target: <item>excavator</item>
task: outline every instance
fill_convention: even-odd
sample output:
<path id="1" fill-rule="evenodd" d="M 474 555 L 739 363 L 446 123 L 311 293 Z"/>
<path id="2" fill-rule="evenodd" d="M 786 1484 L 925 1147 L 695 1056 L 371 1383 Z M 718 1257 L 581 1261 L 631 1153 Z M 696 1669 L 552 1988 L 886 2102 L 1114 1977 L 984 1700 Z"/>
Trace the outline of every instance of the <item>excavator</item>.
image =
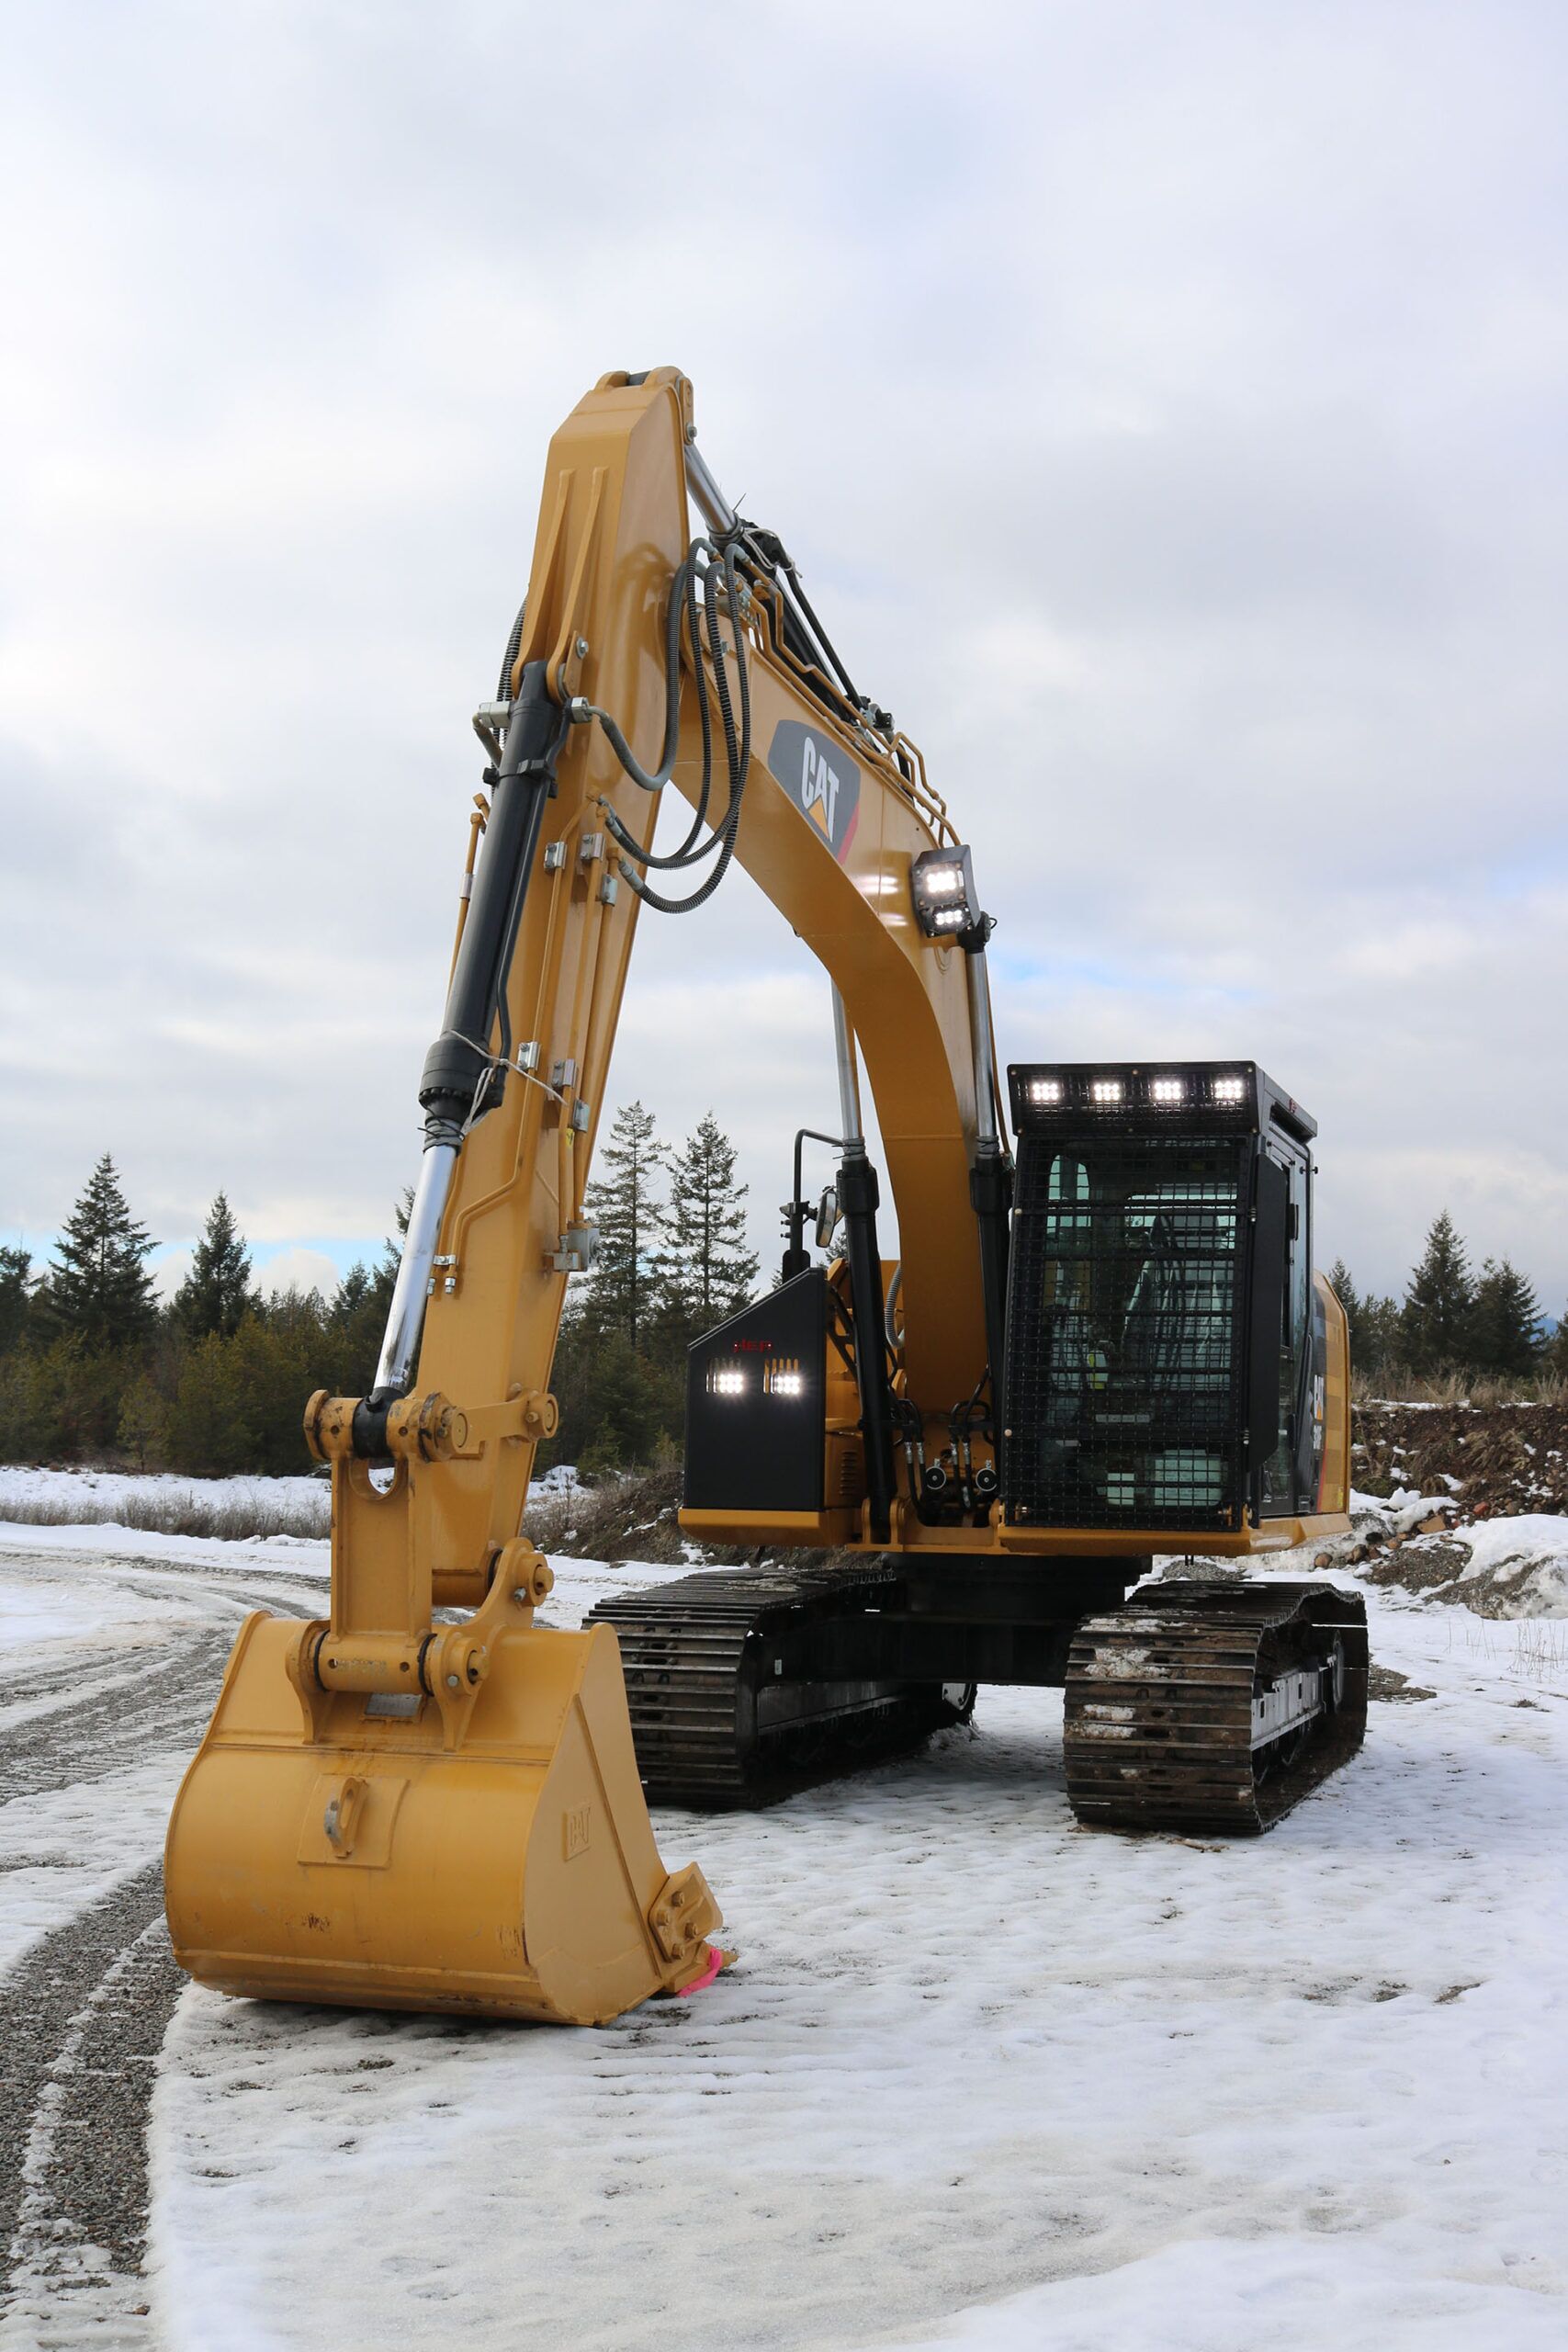
<path id="1" fill-rule="evenodd" d="M 767 1804 L 966 1720 L 981 1684 L 1062 1687 L 1066 1795 L 1085 1828 L 1206 1836 L 1265 1830 L 1360 1746 L 1369 1679 L 1364 1603 L 1332 1584 L 1245 1570 L 1348 1530 L 1348 1366 L 1346 1315 L 1312 1264 L 1314 1122 L 1251 1060 L 996 1063 L 983 907 L 972 859 L 910 739 L 851 681 L 781 540 L 728 504 L 696 445 L 691 382 L 666 368 L 604 375 L 552 439 L 527 587 L 493 696 L 474 717 L 487 762 L 472 813 L 445 1012 L 419 1083 L 423 1149 L 374 1385 L 365 1396 L 311 1396 L 305 1440 L 332 1479 L 331 1613 L 312 1623 L 247 1617 L 167 1832 L 165 1899 L 176 1959 L 196 1980 L 231 1995 L 590 2024 L 713 1981 L 722 1915 L 699 1867 L 660 1858 L 649 1801 L 702 1810 Z M 549 1382 L 566 1284 L 596 1257 L 585 1192 L 637 921 L 700 908 L 738 861 L 829 976 L 840 1133 L 797 1133 L 778 1283 L 690 1350 L 682 1529 L 752 1559 L 604 1600 L 579 1631 L 540 1622 L 554 1575 L 524 1529 L 536 1449 L 558 1429 Z M 656 816 L 670 785 L 692 810 L 682 839 L 656 849 Z M 805 1197 L 806 1147 L 835 1155 L 820 1200 Z M 897 1220 L 896 1258 L 878 1240 L 884 1177 Z M 879 1170 L 862 1112 L 863 1069 L 877 1114 Z"/>

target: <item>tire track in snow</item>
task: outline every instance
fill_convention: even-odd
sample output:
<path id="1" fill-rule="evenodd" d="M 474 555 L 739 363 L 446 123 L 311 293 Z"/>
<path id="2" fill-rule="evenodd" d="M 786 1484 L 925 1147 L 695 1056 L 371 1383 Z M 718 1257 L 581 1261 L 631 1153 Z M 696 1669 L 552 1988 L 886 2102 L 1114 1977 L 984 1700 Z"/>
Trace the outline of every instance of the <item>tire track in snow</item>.
<path id="1" fill-rule="evenodd" d="M 164 1915 L 161 1861 L 152 1856 L 23 1952 L 0 1982 L 0 2324 L 6 2344 L 136 2352 L 152 2341 L 142 2267 L 149 2205 L 147 2125 L 155 2064 L 184 1978 L 173 1961 Z M 110 1576 L 142 1600 L 197 1592 L 210 1622 L 170 1627 L 165 1637 L 118 1653 L 107 1676 L 104 1657 L 39 1659 L 0 1689 L 0 1703 L 11 1702 L 0 1761 L 0 1804 L 88 1786 L 161 1752 L 193 1752 L 209 1714 L 240 1618 L 254 1606 L 316 1615 L 323 1588 L 287 1578 L 241 1579 L 226 1569 L 54 1555 L 0 1560 L 6 1572 L 55 1584 L 73 1568 Z M 0 1867 L 36 1867 L 51 1856 L 19 1853 Z"/>
<path id="2" fill-rule="evenodd" d="M 126 1653 L 120 1670 L 107 1679 L 97 1672 L 81 1691 L 73 1691 L 70 1668 L 62 1668 L 47 1685 L 28 1685 L 27 1697 L 35 1702 L 48 1693 L 44 1705 L 7 1723 L 0 1768 L 0 1804 L 69 1785 L 90 1784 L 165 1746 L 194 1748 L 210 1713 L 239 1622 L 250 1609 L 299 1609 L 313 1617 L 324 1597 L 321 1588 L 280 1582 L 254 1589 L 232 1581 L 229 1572 L 177 1571 L 175 1578 L 122 1575 L 117 1579 L 141 1598 L 165 1599 L 172 1583 L 201 1586 L 220 1622 L 214 1626 L 173 1628 L 164 1644 Z M 62 1566 L 75 1565 L 74 1555 L 54 1555 L 36 1565 L 55 1583 Z M 34 1563 L 4 1561 L 1 1565 L 26 1574 Z M 13 1684 L 0 1698 L 23 1696 Z"/>
<path id="3" fill-rule="evenodd" d="M 0 2077 L 0 2244 L 6 2250 L 0 2304 L 10 2335 L 30 2323 L 29 2345 L 140 2345 L 147 2298 L 141 2274 L 148 2216 L 147 2122 L 155 2063 L 181 1984 L 164 1924 L 161 1867 L 153 1863 L 41 1941 L 0 1989 L 0 2046 L 7 2054 Z"/>
<path id="4" fill-rule="evenodd" d="M 8 1729 L 0 1770 L 0 1803 L 102 1779 L 161 1747 L 188 1744 L 193 1749 L 210 1708 L 231 1642 L 228 1634 L 197 1633 L 186 1635 L 172 1652 L 150 1658 L 137 1657 L 119 1681 Z"/>

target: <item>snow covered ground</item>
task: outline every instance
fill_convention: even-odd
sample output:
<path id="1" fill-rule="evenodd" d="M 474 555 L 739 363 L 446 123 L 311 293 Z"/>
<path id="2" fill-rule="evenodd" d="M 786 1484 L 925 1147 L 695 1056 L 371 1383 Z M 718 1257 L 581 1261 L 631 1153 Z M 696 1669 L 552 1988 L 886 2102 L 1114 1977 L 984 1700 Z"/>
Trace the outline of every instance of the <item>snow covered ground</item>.
<path id="1" fill-rule="evenodd" d="M 251 1476 L 193 1479 L 172 1473 L 0 1465 L 0 1521 L 6 1518 L 6 1507 L 19 1502 L 93 1507 L 107 1520 L 118 1507 L 135 1500 L 198 1498 L 213 1504 L 263 1502 L 305 1505 L 322 1495 L 325 1482 L 312 1476 Z"/>
<path id="2" fill-rule="evenodd" d="M 543 2344 L 585 2352 L 641 2352 L 664 2341 L 840 2352 L 865 2346 L 1066 2352 L 1475 2352 L 1568 2341 L 1568 1909 L 1563 1892 L 1568 1629 L 1372 1593 L 1373 1654 L 1409 1694 L 1373 1705 L 1365 1753 L 1264 1841 L 1232 1845 L 1101 1838 L 1075 1828 L 1062 1790 L 1057 1694 L 986 1691 L 973 1734 L 756 1816 L 656 1815 L 667 1861 L 700 1859 L 723 1903 L 740 1963 L 706 1994 L 579 2033 L 235 2003 L 187 1987 L 173 2013 L 153 2097 L 150 2344 L 197 2352 Z M 25 1600 L 0 1676 L 19 1670 L 55 1611 L 87 1600 L 110 1675 L 185 1613 L 225 1629 L 258 1585 L 303 1608 L 325 1572 L 325 1546 L 212 1544 L 32 1527 L 0 1532 L 0 1624 Z M 179 1746 L 164 1733 L 138 1804 L 126 1784 L 100 1827 L 127 1869 L 145 1866 L 162 1825 L 152 1781 Z M 604 1589 L 672 1571 L 562 1561 L 550 1614 L 567 1623 Z M 0 1808 L 0 1860 L 64 1815 L 65 1794 Z"/>
<path id="3" fill-rule="evenodd" d="M 325 1475 L 185 1477 L 175 1474 L 0 1464 L 0 1522 L 129 1525 L 144 1532 L 164 1532 L 243 1542 L 266 1532 L 323 1538 L 330 1528 L 331 1490 Z M 558 1464 L 530 1488 L 535 1499 L 566 1493 L 578 1482 L 575 1467 Z"/>

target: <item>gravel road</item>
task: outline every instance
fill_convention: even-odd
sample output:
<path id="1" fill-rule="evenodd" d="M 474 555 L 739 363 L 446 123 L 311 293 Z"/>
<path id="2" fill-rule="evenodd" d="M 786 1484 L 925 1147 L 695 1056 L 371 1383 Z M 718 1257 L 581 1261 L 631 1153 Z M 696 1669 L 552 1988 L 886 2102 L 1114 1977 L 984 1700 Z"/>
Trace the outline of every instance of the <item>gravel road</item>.
<path id="1" fill-rule="evenodd" d="M 321 1583 L 213 1565 L 162 1564 L 54 1545 L 36 1552 L 0 1538 L 0 1583 L 20 1613 L 39 1617 L 74 1590 L 101 1616 L 119 1609 L 134 1637 L 34 1639 L 0 1650 L 0 1906 L 6 1884 L 33 1890 L 32 1915 L 57 1921 L 22 1942 L 0 1981 L 0 2346 L 7 2352 L 92 2344 L 111 2352 L 149 2352 L 153 2342 L 142 2267 L 148 2213 L 147 2121 L 156 2060 L 181 1987 L 164 1926 L 159 1853 L 164 1801 L 126 1805 L 126 1787 L 173 1782 L 209 1716 L 238 1622 L 254 1606 L 312 1615 L 322 1606 Z M 96 1875 L 82 1862 L 96 1836 L 110 1858 Z"/>

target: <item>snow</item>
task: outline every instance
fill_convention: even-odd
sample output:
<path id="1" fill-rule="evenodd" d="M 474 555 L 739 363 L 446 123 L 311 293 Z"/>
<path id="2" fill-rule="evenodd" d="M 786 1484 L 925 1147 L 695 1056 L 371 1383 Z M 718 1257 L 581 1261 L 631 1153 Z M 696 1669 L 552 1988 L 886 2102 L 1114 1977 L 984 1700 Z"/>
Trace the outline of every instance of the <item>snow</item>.
<path id="1" fill-rule="evenodd" d="M 1532 1618 L 1554 1619 L 1568 1616 L 1568 1518 L 1555 1513 L 1508 1515 L 1446 1528 L 1442 1536 L 1430 1541 L 1467 1547 L 1470 1560 L 1458 1573 L 1458 1584 L 1487 1578 L 1487 1614 L 1513 1619 Z M 1351 1491 L 1351 1514 L 1358 1530 L 1373 1524 L 1385 1533 L 1407 1538 L 1451 1498 L 1420 1495 L 1401 1487 L 1385 1499 Z M 1427 1546 L 1417 1535 L 1410 1545 L 1417 1555 Z"/>
<path id="2" fill-rule="evenodd" d="M 132 1500 L 166 1498 L 179 1503 L 194 1497 L 213 1504 L 276 1505 L 319 1509 L 326 1481 L 314 1476 L 249 1476 L 196 1479 L 169 1473 L 46 1468 L 25 1465 L 0 1465 L 0 1520 L 4 1519 L 8 1502 L 101 1506 L 107 1513 Z"/>
<path id="3" fill-rule="evenodd" d="M 692 2002 L 654 2003 L 602 2031 L 572 2032 L 237 2002 L 187 1988 L 165 2041 L 154 2104 L 151 2299 L 169 2352 L 368 2352 L 389 2342 L 635 2352 L 665 2339 L 832 2352 L 875 2345 L 912 2352 L 1234 2352 L 1264 2340 L 1282 2352 L 1530 2352 L 1565 2340 L 1562 2211 L 1568 2190 L 1568 1949 L 1562 1875 L 1568 1667 L 1555 1626 L 1500 1624 L 1396 1590 L 1370 1592 L 1374 1657 L 1436 1698 L 1373 1707 L 1365 1752 L 1264 1841 L 1107 1838 L 1075 1827 L 1062 1791 L 1058 1694 L 987 1690 L 973 1733 L 755 1816 L 656 1815 L 666 1861 L 701 1860 L 724 1905 L 739 1966 Z M 112 1673 L 130 1670 L 152 1623 L 231 1624 L 260 1587 L 291 1608 L 319 1598 L 327 1549 L 30 1526 L 0 1531 L 0 1600 L 33 1637 L 0 1655 L 0 1675 L 19 1671 L 51 1611 L 63 1632 L 90 1601 Z M 8 1948 L 36 1932 L 155 1853 L 183 1753 L 163 1747 L 119 1774 L 0 1811 Z M 559 1560 L 548 1617 L 570 1624 L 597 1596 L 682 1571 Z M 1500 1521 L 1476 1531 L 1484 1562 L 1504 1566 Z M 1539 1559 L 1541 1525 L 1507 1523 Z"/>
<path id="4" fill-rule="evenodd" d="M 0 1973 L 12 1966 L 32 1944 L 102 1898 L 120 1881 L 147 1867 L 161 1853 L 169 1815 L 187 1758 L 178 1750 L 167 1750 L 144 1763 L 72 1788 L 15 1799 L 0 1807 L 0 1864 L 6 1898 L 0 1909 Z"/>
<path id="5" fill-rule="evenodd" d="M 1200 2238 L 1171 2245 L 1136 2263 L 1080 2282 L 1072 2316 L 1064 2322 L 1056 2291 L 1049 2287 L 964 2313 L 949 2327 L 903 2346 L 902 2352 L 1315 2352 L 1372 2344 L 1427 2352 L 1476 2352 L 1506 2345 L 1508 2352 L 1562 2352 L 1562 2312 L 1556 2299 L 1511 2297 L 1502 2316 L 1487 2287 L 1424 2280 L 1382 2257 L 1377 2247 L 1331 2235 L 1316 2243 L 1261 2244 L 1255 2238 Z"/>
<path id="6" fill-rule="evenodd" d="M 0 1742 L 52 1713 L 135 1692 L 134 1682 L 149 1655 L 163 1652 L 170 1637 L 206 1631 L 231 1637 L 248 1609 L 259 1603 L 288 1611 L 318 1605 L 329 1571 L 327 1545 L 291 1544 L 283 1561 L 276 1541 L 249 1544 L 136 1534 L 119 1527 L 0 1527 Z M 175 1716 L 149 1733 L 146 1753 L 123 1768 L 67 1786 L 13 1797 L 0 1806 L 0 1973 L 12 1966 L 29 1946 L 158 1858 L 176 1787 L 203 1724 Z"/>
<path id="7" fill-rule="evenodd" d="M 35 1644 L 89 1641 L 96 1645 L 107 1641 L 117 1646 L 165 1638 L 167 1612 L 152 1601 L 140 1601 L 125 1592 L 85 1593 L 79 1585 L 31 1581 L 22 1586 L 0 1577 L 0 1650 L 17 1649 Z"/>
<path id="8" fill-rule="evenodd" d="M 1446 1491 L 1441 1495 L 1423 1495 L 1414 1488 L 1397 1487 L 1386 1498 L 1363 1495 L 1352 1487 L 1349 1499 L 1351 1520 L 1359 1526 L 1372 1521 L 1387 1533 L 1405 1534 L 1419 1527 L 1423 1521 L 1451 1508 L 1451 1496 Z"/>
<path id="9" fill-rule="evenodd" d="M 238 1539 L 176 1535 L 128 1527 L 120 1522 L 73 1522 L 37 1524 L 0 1521 L 0 1557 L 8 1552 L 33 1555 L 54 1553 L 75 1556 L 98 1555 L 107 1567 L 129 1562 L 163 1561 L 222 1573 L 242 1574 L 262 1566 L 297 1575 L 330 1577 L 330 1549 L 325 1539 L 282 1534 Z"/>
<path id="10" fill-rule="evenodd" d="M 1494 1520 L 1454 1531 L 1454 1540 L 1467 1544 L 1471 1556 L 1462 1578 L 1489 1575 L 1507 1591 L 1507 1614 L 1540 1616 L 1568 1616 L 1568 1519 L 1553 1514 L 1529 1514 Z"/>
<path id="11" fill-rule="evenodd" d="M 175 2347 L 459 2341 L 480 2352 L 526 2340 L 634 2352 L 669 2335 L 761 2347 L 964 2346 L 1231 2352 L 1252 2343 L 1382 2352 L 1561 2344 L 1568 1999 L 1561 1818 L 1568 1713 L 1540 1657 L 1459 1612 L 1372 1596 L 1375 1652 L 1438 1700 L 1375 1709 L 1366 1753 L 1266 1840 L 1228 1846 L 1101 1838 L 1075 1828 L 1061 1787 L 1056 1695 L 988 1690 L 974 1734 L 757 1816 L 656 1816 L 666 1860 L 699 1858 L 724 1902 L 740 1965 L 694 2003 L 655 2004 L 600 2032 L 576 2034 L 228 2003 L 193 1987 L 181 2000 L 165 2049 L 153 2120 L 160 2319 Z M 636 1568 L 563 1562 L 553 1608 L 561 1620 Z"/>

